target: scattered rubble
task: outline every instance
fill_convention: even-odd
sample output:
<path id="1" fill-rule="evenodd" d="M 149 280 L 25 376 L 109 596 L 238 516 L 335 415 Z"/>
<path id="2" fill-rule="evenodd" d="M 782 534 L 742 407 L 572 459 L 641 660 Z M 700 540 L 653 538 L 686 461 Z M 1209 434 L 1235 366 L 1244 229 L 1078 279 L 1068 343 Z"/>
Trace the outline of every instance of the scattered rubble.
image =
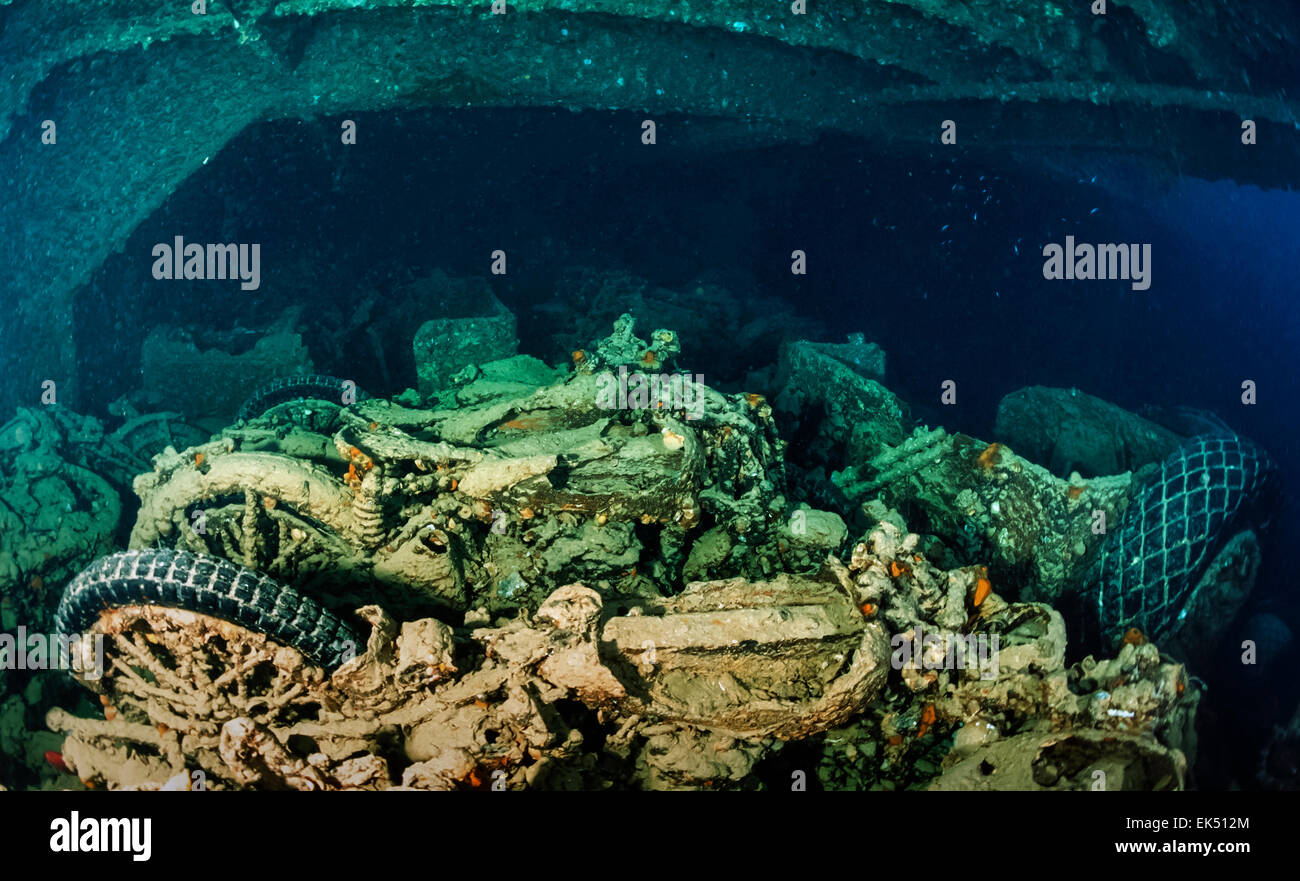
<path id="1" fill-rule="evenodd" d="M 521 354 L 460 368 L 429 407 L 412 400 L 286 400 L 200 444 L 157 450 L 167 419 L 138 413 L 114 436 L 84 432 L 128 455 L 140 504 L 129 544 L 214 554 L 270 575 L 338 610 L 352 609 L 370 627 L 367 647 L 332 671 L 315 666 L 294 647 L 193 610 L 129 604 L 104 613 L 92 630 L 108 639 L 110 667 L 102 679 L 85 681 L 100 703 L 98 715 L 58 700 L 39 739 L 26 732 L 28 707 L 51 706 L 50 695 L 7 698 L 0 735 L 28 761 L 36 743 L 54 751 L 41 785 L 68 785 L 64 767 L 89 787 L 147 789 L 753 788 L 798 778 L 826 788 L 1184 788 L 1195 749 L 1196 680 L 1148 640 L 1129 640 L 1112 656 L 1068 661 L 1065 621 L 1049 603 L 1077 577 L 1093 508 L 1122 512 L 1130 475 L 1064 481 L 1003 447 L 933 428 L 903 432 L 903 409 L 877 381 L 884 359 L 863 343 L 787 346 L 784 375 L 833 381 L 834 394 L 783 400 L 801 418 L 855 426 L 833 442 L 871 454 L 833 478 L 870 528 L 861 534 L 837 512 L 787 502 L 783 442 L 765 398 L 692 386 L 699 407 L 665 396 L 626 406 L 602 406 L 599 388 L 621 369 L 681 374 L 679 335 L 663 328 L 641 339 L 629 314 L 561 370 Z M 1217 559 L 1201 594 L 1211 605 L 1252 577 L 1259 545 L 1244 532 Z M 34 430 L 76 433 L 44 412 L 23 415 L 0 432 L 12 447 L 34 447 Z M 95 548 L 113 546 L 111 523 Z M 135 454 L 126 439 L 152 437 Z"/>

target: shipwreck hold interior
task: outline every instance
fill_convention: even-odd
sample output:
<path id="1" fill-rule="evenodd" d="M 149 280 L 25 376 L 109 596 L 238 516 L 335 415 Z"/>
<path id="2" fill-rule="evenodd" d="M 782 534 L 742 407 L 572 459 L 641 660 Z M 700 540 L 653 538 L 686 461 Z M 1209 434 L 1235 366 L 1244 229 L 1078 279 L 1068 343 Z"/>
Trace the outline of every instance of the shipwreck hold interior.
<path id="1" fill-rule="evenodd" d="M 121 400 L 209 416 L 202 429 L 222 428 L 222 375 L 168 375 L 169 353 L 184 345 L 350 379 L 381 399 L 422 387 L 418 330 L 429 319 L 471 320 L 502 305 L 523 352 L 567 373 L 632 302 L 679 336 L 678 364 L 720 391 L 775 397 L 780 346 L 795 339 L 877 346 L 905 429 L 944 426 L 974 462 L 996 464 L 998 442 L 981 452 L 970 438 L 998 439 L 995 418 L 1004 395 L 1031 385 L 1083 390 L 1132 411 L 1169 401 L 1232 415 L 1232 428 L 1254 437 L 1294 437 L 1274 408 L 1234 407 L 1248 378 L 1275 400 L 1300 398 L 1293 353 L 1300 335 L 1293 305 L 1300 105 L 1290 92 L 1300 79 L 1300 23 L 1284 0 L 1238 5 L 1117 0 L 1104 22 L 1065 4 L 959 4 L 921 0 L 819 4 L 788 27 L 757 2 L 681 4 L 665 0 L 527 0 L 498 22 L 476 4 L 289 0 L 215 4 L 207 17 L 169 10 L 141 18 L 125 4 L 82 4 L 14 0 L 0 26 L 0 251 L 11 295 L 0 329 L 0 413 L 31 404 L 45 380 L 57 380 L 61 403 L 101 419 L 117 418 Z M 1043 246 L 1064 240 L 1150 243 L 1152 289 L 1102 282 L 1066 285 L 1044 278 Z M 181 236 L 194 243 L 258 242 L 261 284 L 251 291 L 230 280 L 160 280 L 150 275 L 153 245 Z M 827 457 L 821 426 L 776 423 L 794 479 L 786 502 L 829 508 L 830 472 L 852 466 L 845 441 Z M 1300 506 L 1287 494 L 1257 592 L 1279 596 L 1300 558 Z M 821 745 L 799 744 L 755 773 L 774 782 Z M 1206 738 L 1208 754 L 1239 737 L 1229 700 Z M 643 520 L 627 527 L 647 558 L 659 550 L 661 523 Z M 1300 451 L 1285 443 L 1270 446 L 1284 472 L 1300 469 Z M 1097 745 L 1080 741 L 1058 751 L 1079 767 Z M 1057 478 L 1106 476 L 1070 462 L 1055 468 Z M 1245 760 L 1229 759 L 1203 784 L 1221 784 Z M 1258 148 L 1241 143 L 1244 119 L 1259 125 Z M 975 565 L 955 543 L 944 567 Z M 58 144 L 40 143 L 48 119 L 57 121 Z M 441 531 L 423 546 L 450 559 Z M 1149 759 L 1151 783 L 1165 775 L 1161 757 Z M 916 532 L 927 525 L 921 510 L 904 512 Z M 796 251 L 807 259 L 807 274 L 791 274 Z M 594 744 L 607 736 L 581 712 Z M 1151 375 L 1153 357 L 1177 368 Z M 1263 699 L 1255 682 L 1241 706 Z"/>

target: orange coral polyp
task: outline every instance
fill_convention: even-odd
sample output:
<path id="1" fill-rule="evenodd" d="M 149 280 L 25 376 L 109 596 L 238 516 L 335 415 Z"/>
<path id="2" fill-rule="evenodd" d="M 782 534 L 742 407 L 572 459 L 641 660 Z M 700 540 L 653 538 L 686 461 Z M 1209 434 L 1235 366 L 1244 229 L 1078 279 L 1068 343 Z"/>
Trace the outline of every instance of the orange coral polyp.
<path id="1" fill-rule="evenodd" d="M 994 442 L 989 445 L 979 456 L 977 461 L 980 467 L 987 471 L 1000 464 L 1002 447 L 1000 443 Z"/>

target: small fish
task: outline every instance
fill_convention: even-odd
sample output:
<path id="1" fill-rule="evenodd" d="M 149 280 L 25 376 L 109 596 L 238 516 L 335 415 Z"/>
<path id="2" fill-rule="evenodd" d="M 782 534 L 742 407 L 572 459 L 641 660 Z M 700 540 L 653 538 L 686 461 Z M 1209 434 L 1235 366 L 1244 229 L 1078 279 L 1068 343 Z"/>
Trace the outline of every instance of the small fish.
<path id="1" fill-rule="evenodd" d="M 44 757 L 47 763 L 57 770 L 63 773 L 73 773 L 65 762 L 61 752 L 50 750 L 44 753 Z"/>

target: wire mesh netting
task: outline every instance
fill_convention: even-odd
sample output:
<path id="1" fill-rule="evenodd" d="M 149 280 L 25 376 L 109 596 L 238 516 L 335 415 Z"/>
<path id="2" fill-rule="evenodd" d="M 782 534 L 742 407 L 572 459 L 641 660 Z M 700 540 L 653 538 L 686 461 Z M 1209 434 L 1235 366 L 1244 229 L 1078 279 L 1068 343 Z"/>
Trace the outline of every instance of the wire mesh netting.
<path id="1" fill-rule="evenodd" d="M 1245 506 L 1260 493 L 1273 467 L 1266 454 L 1252 443 L 1229 433 L 1193 437 L 1162 462 L 1160 468 L 1134 488 L 1129 509 L 1103 546 L 1098 562 L 1098 617 L 1103 635 L 1113 636 L 1134 625 L 1152 638 L 1167 634 L 1181 623 L 1201 575 L 1226 538 L 1230 537 Z"/>

